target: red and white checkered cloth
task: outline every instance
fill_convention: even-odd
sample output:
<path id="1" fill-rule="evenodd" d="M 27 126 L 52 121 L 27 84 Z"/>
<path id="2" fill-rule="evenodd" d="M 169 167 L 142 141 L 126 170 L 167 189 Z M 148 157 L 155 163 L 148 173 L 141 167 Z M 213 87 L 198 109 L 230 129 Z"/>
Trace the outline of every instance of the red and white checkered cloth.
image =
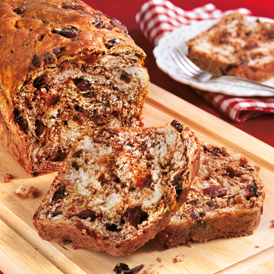
<path id="1" fill-rule="evenodd" d="M 196 8 L 190 11 L 186 11 L 166 0 L 149 0 L 142 5 L 136 15 L 136 23 L 147 39 L 155 46 L 164 34 L 184 25 L 189 25 L 194 21 L 198 21 L 212 19 L 219 19 L 225 15 L 232 12 L 238 12 L 242 14 L 248 15 L 252 14 L 250 10 L 244 8 L 240 8 L 235 10 L 230 10 L 224 12 L 218 9 L 212 4 L 208 4 L 204 6 Z M 269 113 L 274 113 L 274 97 L 255 97 L 249 98 L 245 97 L 243 98 L 228 96 L 218 93 L 213 93 L 195 89 L 196 92 L 220 111 L 228 116 L 235 122 L 242 122 L 253 117 Z"/>

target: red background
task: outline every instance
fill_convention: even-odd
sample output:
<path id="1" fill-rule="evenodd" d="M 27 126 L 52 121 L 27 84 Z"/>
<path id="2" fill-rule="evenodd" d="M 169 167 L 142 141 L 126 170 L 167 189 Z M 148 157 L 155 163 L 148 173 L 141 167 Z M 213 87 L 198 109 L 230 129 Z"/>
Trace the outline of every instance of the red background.
<path id="1" fill-rule="evenodd" d="M 83 0 L 92 7 L 100 10 L 108 15 L 115 17 L 120 20 L 123 24 L 127 26 L 129 33 L 138 45 L 145 50 L 147 57 L 145 63 L 150 76 L 151 82 L 177 95 L 187 101 L 195 105 L 216 116 L 259 139 L 274 147 L 274 114 L 269 114 L 251 119 L 242 123 L 235 123 L 214 108 L 208 103 L 194 92 L 191 88 L 175 81 L 158 69 L 152 52 L 153 48 L 137 27 L 135 23 L 135 15 L 142 4 L 147 1 L 141 0 L 117 0 L 113 1 L 103 0 Z M 244 7 L 250 10 L 256 16 L 266 17 L 274 19 L 273 9 L 274 7 L 274 0 L 232 0 L 228 1 L 216 0 L 212 1 L 200 0 L 190 0 L 186 1 L 172 0 L 172 3 L 186 10 L 191 10 L 194 8 L 210 3 L 214 4 L 217 8 L 223 11 Z"/>

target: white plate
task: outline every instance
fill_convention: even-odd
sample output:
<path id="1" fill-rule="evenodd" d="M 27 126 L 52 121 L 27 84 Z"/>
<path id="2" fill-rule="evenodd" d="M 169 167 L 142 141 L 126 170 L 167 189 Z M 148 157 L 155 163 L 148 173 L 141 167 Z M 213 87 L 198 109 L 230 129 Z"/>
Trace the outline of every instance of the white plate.
<path id="1" fill-rule="evenodd" d="M 219 20 L 204 20 L 195 22 L 190 25 L 180 27 L 175 29 L 171 32 L 167 33 L 160 39 L 158 44 L 153 51 L 158 67 L 176 81 L 183 83 L 202 90 L 234 96 L 273 96 L 273 93 L 262 88 L 243 82 L 229 82 L 229 81 L 209 83 L 202 83 L 185 75 L 177 66 L 171 58 L 170 53 L 174 47 L 180 47 L 187 55 L 188 47 L 185 42 L 193 38 L 202 32 L 208 29 Z M 274 77 L 262 83 L 274 87 Z M 264 18 L 259 17 L 260 21 L 265 21 L 274 22 L 272 19 Z M 258 17 L 254 17 L 250 16 L 247 18 L 252 21 L 258 19 Z"/>

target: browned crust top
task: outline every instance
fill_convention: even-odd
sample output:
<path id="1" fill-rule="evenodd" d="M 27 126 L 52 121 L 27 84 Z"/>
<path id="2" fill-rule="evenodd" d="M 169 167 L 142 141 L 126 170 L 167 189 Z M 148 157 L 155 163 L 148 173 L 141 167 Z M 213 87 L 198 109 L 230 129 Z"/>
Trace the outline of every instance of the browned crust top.
<path id="1" fill-rule="evenodd" d="M 117 54 L 122 50 L 133 52 L 139 57 L 141 63 L 145 54 L 134 42 L 128 34 L 125 26 L 121 24 L 118 20 L 90 7 L 80 0 L 76 0 L 72 2 L 59 0 L 0 0 L 0 84 L 4 96 L 6 100 L 11 102 L 12 95 L 16 89 L 21 88 L 25 80 L 28 73 L 35 73 L 45 65 L 50 64 L 54 64 L 58 65 L 65 60 L 75 57 L 84 58 L 86 53 Z"/>

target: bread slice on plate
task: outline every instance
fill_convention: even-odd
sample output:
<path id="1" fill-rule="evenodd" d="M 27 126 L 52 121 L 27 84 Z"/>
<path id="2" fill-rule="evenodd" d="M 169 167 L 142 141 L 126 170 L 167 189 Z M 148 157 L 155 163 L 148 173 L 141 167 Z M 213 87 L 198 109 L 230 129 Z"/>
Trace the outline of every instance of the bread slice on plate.
<path id="1" fill-rule="evenodd" d="M 263 22 L 258 19 L 252 20 L 246 16 L 236 13 L 230 13 L 224 17 L 217 23 L 207 30 L 187 42 L 189 49 L 189 57 L 195 64 L 201 68 L 219 75 L 230 75 L 261 82 L 274 77 L 274 22 Z"/>
<path id="2" fill-rule="evenodd" d="M 185 201 L 192 179 L 194 178 L 199 167 L 199 155 L 200 145 L 193 132 L 187 127 L 183 128 L 179 122 L 174 121 L 168 126 L 130 129 L 122 128 L 102 128 L 92 135 L 84 137 L 74 147 L 63 167 L 58 174 L 33 218 L 33 222 L 41 237 L 46 240 L 59 242 L 72 241 L 75 247 L 82 247 L 98 251 L 105 251 L 115 256 L 130 254 L 154 236 L 168 224 L 172 216 Z"/>
<path id="3" fill-rule="evenodd" d="M 206 242 L 213 239 L 243 236 L 252 234 L 259 224 L 262 212 L 265 195 L 263 184 L 258 175 L 259 167 L 250 165 L 245 157 L 226 148 L 201 141 L 200 169 L 196 177 L 193 181 L 186 202 L 176 213 L 172 218 L 170 223 L 163 231 L 159 232 L 155 238 L 159 246 L 167 249 L 176 246 L 184 244 L 191 244 L 191 241 Z"/>

